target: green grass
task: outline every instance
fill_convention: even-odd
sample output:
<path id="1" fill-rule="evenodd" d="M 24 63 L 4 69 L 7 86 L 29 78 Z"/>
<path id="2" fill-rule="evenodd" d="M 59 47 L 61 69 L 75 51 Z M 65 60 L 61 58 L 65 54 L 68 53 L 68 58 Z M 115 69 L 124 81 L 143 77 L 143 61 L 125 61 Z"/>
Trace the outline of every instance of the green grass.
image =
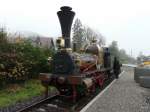
<path id="1" fill-rule="evenodd" d="M 22 86 L 20 87 L 19 85 L 19 89 L 17 89 L 13 90 L 8 88 L 1 90 L 0 91 L 0 108 L 3 107 L 5 107 L 16 103 L 17 102 L 18 102 L 31 98 L 31 97 L 40 95 L 43 91 L 44 93 L 45 88 L 41 85 L 40 81 L 36 80 L 30 80 L 26 82 L 25 82 L 24 86 Z"/>

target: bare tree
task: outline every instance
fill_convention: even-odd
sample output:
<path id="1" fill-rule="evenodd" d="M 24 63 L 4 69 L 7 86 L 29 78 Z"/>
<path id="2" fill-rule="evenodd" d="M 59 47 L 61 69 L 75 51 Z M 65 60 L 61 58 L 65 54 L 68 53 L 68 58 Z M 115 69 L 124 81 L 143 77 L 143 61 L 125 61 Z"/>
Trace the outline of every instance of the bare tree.
<path id="1" fill-rule="evenodd" d="M 84 38 L 84 43 L 87 44 L 91 43 L 93 39 L 94 41 L 96 39 L 98 44 L 101 46 L 105 45 L 105 39 L 100 32 L 96 31 L 91 28 L 87 26 L 85 27 L 84 28 L 83 36 Z"/>
<path id="2" fill-rule="evenodd" d="M 95 33 L 98 34 L 96 36 L 97 42 L 100 46 L 104 46 L 106 42 L 106 41 L 105 37 L 100 33 L 99 32 Z"/>

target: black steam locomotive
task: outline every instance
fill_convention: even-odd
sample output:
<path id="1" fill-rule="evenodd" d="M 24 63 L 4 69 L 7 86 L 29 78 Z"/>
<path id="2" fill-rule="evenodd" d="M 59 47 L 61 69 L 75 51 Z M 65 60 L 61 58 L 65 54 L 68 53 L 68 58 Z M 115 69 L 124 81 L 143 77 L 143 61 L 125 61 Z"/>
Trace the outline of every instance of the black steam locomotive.
<path id="1" fill-rule="evenodd" d="M 105 80 L 109 79 L 110 75 L 113 70 L 112 65 L 112 60 L 109 48 L 105 47 L 105 48 L 100 47 L 96 42 L 95 40 L 91 41 L 93 42 L 85 48 L 82 53 L 78 53 L 75 51 L 75 47 L 76 45 L 74 43 L 74 50 L 73 50 L 71 49 L 70 36 L 71 27 L 75 12 L 73 12 L 71 7 L 66 6 L 62 6 L 60 11 L 57 12 L 61 26 L 62 32 L 62 37 L 57 39 L 56 43 L 58 49 L 54 56 L 50 59 L 50 63 L 52 68 L 52 73 L 50 74 L 43 74 L 45 73 L 40 74 L 40 78 L 43 82 L 47 82 L 47 84 L 51 85 L 57 88 L 62 96 L 66 96 L 74 99 L 75 101 L 78 96 L 84 95 L 88 93 L 94 92 L 97 86 L 102 87 L 105 81 Z"/>

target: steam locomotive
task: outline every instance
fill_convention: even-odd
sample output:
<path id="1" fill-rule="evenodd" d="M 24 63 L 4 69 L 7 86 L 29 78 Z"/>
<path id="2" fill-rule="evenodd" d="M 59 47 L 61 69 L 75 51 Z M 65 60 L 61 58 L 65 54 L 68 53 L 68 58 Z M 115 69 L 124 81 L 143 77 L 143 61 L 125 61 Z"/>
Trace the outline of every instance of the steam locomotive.
<path id="1" fill-rule="evenodd" d="M 105 47 L 101 47 L 97 44 L 95 40 L 91 41 L 93 42 L 85 48 L 82 53 L 77 53 L 76 50 L 76 44 L 74 44 L 73 50 L 71 49 L 70 36 L 71 27 L 75 12 L 73 12 L 71 7 L 66 6 L 62 6 L 60 11 L 57 12 L 61 26 L 62 32 L 62 37 L 56 40 L 56 44 L 58 49 L 54 56 L 49 60 L 52 68 L 52 73 L 50 74 L 42 73 L 40 74 L 40 78 L 44 84 L 45 82 L 49 85 L 53 86 L 57 88 L 60 94 L 60 95 L 68 97 L 73 98 L 73 100 L 76 100 L 78 96 L 89 94 L 93 92 L 95 92 L 95 88 L 98 87 L 102 87 L 107 79 L 109 79 L 112 73 L 113 69 L 112 64 L 112 60 L 109 48 Z"/>

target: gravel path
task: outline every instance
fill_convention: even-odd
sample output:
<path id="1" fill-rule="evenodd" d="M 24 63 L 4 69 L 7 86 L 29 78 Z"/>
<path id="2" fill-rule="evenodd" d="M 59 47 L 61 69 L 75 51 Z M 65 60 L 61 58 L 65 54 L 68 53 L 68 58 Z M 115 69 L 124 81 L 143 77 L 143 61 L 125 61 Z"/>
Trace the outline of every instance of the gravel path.
<path id="1" fill-rule="evenodd" d="M 89 107 L 88 108 L 85 112 L 150 112 L 150 89 L 143 88 L 138 85 L 134 80 L 133 70 L 125 69 L 125 71 L 121 77 L 114 83 L 113 84 L 110 88 L 103 93 L 101 97 L 100 97 Z"/>

